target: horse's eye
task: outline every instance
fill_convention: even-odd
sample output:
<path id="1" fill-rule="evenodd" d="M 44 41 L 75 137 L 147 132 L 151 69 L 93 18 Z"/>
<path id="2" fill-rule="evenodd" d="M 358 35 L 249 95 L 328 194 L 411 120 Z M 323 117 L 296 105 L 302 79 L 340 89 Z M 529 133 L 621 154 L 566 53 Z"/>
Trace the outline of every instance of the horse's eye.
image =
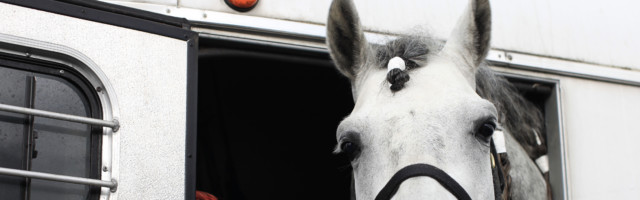
<path id="1" fill-rule="evenodd" d="M 475 133 L 476 137 L 484 142 L 489 143 L 492 135 L 493 134 L 496 127 L 496 126 L 494 123 L 490 122 L 485 122 L 479 127 L 478 128 Z"/>
<path id="2" fill-rule="evenodd" d="M 354 160 L 357 155 L 359 151 L 359 148 L 357 144 L 353 142 L 349 141 L 343 141 L 340 146 L 341 152 L 341 154 L 343 154 L 349 158 L 349 160 Z"/>

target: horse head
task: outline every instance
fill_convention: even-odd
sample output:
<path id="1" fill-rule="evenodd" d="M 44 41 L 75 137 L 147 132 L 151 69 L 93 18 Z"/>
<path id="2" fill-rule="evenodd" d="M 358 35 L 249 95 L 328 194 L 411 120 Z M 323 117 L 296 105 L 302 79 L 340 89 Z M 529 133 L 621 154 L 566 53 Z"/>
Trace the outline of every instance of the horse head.
<path id="1" fill-rule="evenodd" d="M 488 53 L 491 28 L 490 6 L 487 0 L 472 0 L 458 22 L 448 41 L 443 45 L 425 35 L 404 37 L 383 45 L 374 45 L 367 43 L 357 13 L 351 0 L 334 0 L 331 6 L 327 26 L 327 42 L 331 56 L 339 71 L 350 79 L 355 105 L 351 114 L 342 121 L 338 128 L 336 136 L 338 143 L 335 152 L 350 157 L 353 172 L 355 196 L 359 199 L 374 199 L 387 185 L 395 199 L 421 199 L 425 197 L 435 197 L 439 199 L 455 198 L 451 191 L 442 180 L 427 176 L 406 177 L 394 186 L 388 186 L 393 176 L 406 167 L 423 164 L 434 168 L 449 176 L 444 182 L 456 182 L 472 199 L 495 199 L 490 154 L 490 141 L 497 123 L 497 113 L 495 105 L 476 94 L 475 74 Z"/>

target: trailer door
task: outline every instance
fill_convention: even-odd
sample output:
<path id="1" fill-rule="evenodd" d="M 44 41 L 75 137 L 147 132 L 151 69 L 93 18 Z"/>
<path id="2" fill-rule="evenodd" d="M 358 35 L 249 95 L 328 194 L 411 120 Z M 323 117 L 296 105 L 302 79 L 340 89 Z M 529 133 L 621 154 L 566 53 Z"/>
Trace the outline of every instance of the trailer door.
<path id="1" fill-rule="evenodd" d="M 0 0 L 0 89 L 0 199 L 195 199 L 195 161 L 197 69 L 197 34 L 191 31 L 186 20 L 151 13 L 101 2 L 68 0 Z"/>

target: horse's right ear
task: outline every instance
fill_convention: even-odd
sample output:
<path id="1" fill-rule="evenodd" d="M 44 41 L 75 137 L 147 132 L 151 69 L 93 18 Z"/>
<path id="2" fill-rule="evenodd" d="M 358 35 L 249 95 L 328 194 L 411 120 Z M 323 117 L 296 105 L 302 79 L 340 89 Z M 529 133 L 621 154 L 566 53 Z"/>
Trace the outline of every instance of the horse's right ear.
<path id="1" fill-rule="evenodd" d="M 329 12 L 327 27 L 327 43 L 331 56 L 339 71 L 350 79 L 354 80 L 359 70 L 359 66 L 364 58 L 365 49 L 367 44 L 360 24 L 358 15 L 352 0 L 334 0 L 331 5 Z"/>

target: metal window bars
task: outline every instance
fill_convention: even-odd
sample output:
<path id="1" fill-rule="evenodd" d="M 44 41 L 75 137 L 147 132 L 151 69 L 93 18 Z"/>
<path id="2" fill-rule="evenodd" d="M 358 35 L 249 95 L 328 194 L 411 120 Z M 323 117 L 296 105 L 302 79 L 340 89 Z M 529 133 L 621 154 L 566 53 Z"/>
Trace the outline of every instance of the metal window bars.
<path id="1" fill-rule="evenodd" d="M 71 176 L 60 175 L 48 173 L 36 172 L 30 171 L 5 168 L 0 167 L 0 175 L 6 175 L 23 177 L 40 179 L 47 180 L 63 182 L 79 184 L 99 186 L 103 187 L 107 187 L 111 189 L 114 193 L 117 187 L 117 183 L 115 180 L 107 181 L 94 179 L 77 177 Z"/>
<path id="2" fill-rule="evenodd" d="M 78 116 L 59 113 L 10 105 L 0 104 L 0 111 L 4 111 L 9 112 L 43 117 L 62 120 L 106 127 L 111 128 L 115 133 L 119 128 L 119 122 L 115 119 L 111 121 Z M 0 167 L 0 175 L 4 175 L 15 176 L 48 180 L 71 183 L 98 186 L 110 188 L 112 192 L 116 192 L 117 184 L 116 180 L 106 181 L 102 180 L 69 176 L 23 170 L 13 169 Z"/>

